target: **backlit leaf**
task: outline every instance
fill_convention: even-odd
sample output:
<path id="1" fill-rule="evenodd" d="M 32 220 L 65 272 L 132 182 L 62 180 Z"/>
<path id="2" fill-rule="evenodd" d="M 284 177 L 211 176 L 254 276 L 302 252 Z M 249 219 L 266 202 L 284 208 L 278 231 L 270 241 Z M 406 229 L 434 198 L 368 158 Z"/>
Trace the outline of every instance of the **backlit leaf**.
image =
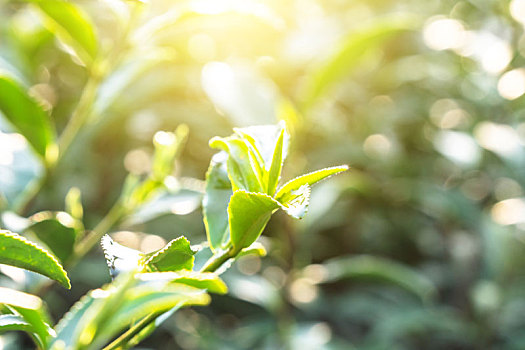
<path id="1" fill-rule="evenodd" d="M 207 236 L 210 246 L 213 250 L 222 246 L 228 240 L 229 236 L 228 217 L 226 209 L 233 193 L 227 171 L 226 164 L 228 156 L 226 152 L 222 151 L 214 155 L 207 173 L 206 174 L 206 185 L 205 194 L 203 200 L 203 213 Z"/>
<path id="2" fill-rule="evenodd" d="M 86 65 L 90 65 L 96 57 L 98 49 L 98 44 L 94 27 L 89 18 L 78 6 L 71 2 L 63 0 L 33 0 L 34 4 L 45 14 L 45 24 L 51 32 L 52 32 L 65 44 L 72 48 L 80 60 Z"/>
<path id="3" fill-rule="evenodd" d="M 54 144 L 56 136 L 48 115 L 36 101 L 27 94 L 24 88 L 12 79 L 6 76 L 0 74 L 0 110 L 7 119 L 27 140 L 39 155 L 45 158 L 49 148 Z"/>
<path id="4" fill-rule="evenodd" d="M 65 287 L 69 289 L 71 287 L 69 279 L 65 271 L 58 261 L 47 251 L 17 234 L 9 231 L 0 230 L 0 263 L 14 266 L 42 274 L 59 282 Z"/>
<path id="5" fill-rule="evenodd" d="M 249 247 L 259 237 L 270 218 L 274 210 L 279 209 L 279 203 L 269 196 L 261 193 L 253 193 L 240 190 L 235 192 L 231 198 L 228 208 L 229 222 L 232 243 L 235 251 L 239 252 L 244 248 Z"/>

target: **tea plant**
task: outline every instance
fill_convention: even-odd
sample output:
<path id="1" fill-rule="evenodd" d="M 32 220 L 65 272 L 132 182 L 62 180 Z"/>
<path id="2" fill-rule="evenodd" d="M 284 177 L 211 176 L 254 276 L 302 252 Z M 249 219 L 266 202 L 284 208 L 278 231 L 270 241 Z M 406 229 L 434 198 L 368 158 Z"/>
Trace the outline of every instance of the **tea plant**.
<path id="1" fill-rule="evenodd" d="M 208 242 L 195 248 L 183 235 L 171 241 L 163 248 L 147 254 L 120 245 L 107 236 L 102 237 L 102 243 L 111 272 L 116 278 L 112 283 L 90 292 L 78 301 L 53 329 L 41 299 L 35 296 L 4 288 L 0 294 L 5 308 L 0 319 L 0 330 L 22 330 L 29 333 L 41 349 L 99 349 L 124 329 L 130 329 L 104 348 L 109 349 L 125 348 L 138 343 L 159 325 L 162 320 L 181 307 L 209 304 L 209 293 L 227 293 L 227 286 L 219 277 L 238 257 L 249 254 L 266 255 L 265 249 L 257 240 L 274 212 L 281 209 L 294 218 L 300 219 L 306 214 L 312 185 L 323 179 L 346 170 L 346 166 L 327 168 L 300 176 L 278 186 L 288 146 L 288 136 L 284 122 L 276 126 L 258 126 L 235 129 L 235 134 L 229 137 L 211 139 L 210 145 L 221 150 L 213 158 L 206 176 L 206 189 L 203 202 L 203 210 Z M 73 254 L 82 253 L 86 241 L 66 246 L 62 237 L 45 237 L 51 253 L 17 234 L 1 230 L 0 262 L 44 274 L 70 289 L 70 283 L 66 273 L 55 256 L 60 256 L 64 262 Z M 129 214 L 139 205 L 145 202 L 163 183 L 169 174 L 182 137 L 170 133 L 157 134 L 170 142 L 156 142 L 155 160 L 151 174 L 143 181 L 130 176 L 114 209 Z M 201 269 L 194 270 L 195 256 L 208 248 L 213 253 Z"/>

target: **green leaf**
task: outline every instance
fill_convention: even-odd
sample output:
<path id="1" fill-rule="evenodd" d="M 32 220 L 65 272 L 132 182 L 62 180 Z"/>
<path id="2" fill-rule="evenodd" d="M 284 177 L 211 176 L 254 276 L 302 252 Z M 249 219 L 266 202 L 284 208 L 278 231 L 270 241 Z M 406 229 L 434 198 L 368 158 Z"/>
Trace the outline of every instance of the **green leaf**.
<path id="1" fill-rule="evenodd" d="M 184 236 L 183 236 L 171 241 L 163 248 L 154 253 L 146 254 L 146 260 L 143 264 L 152 271 L 159 271 L 163 272 L 167 271 L 190 270 L 193 268 L 195 251 L 191 250 L 190 243 Z"/>
<path id="2" fill-rule="evenodd" d="M 56 35 L 58 39 L 68 46 L 72 48 L 77 56 L 84 64 L 89 66 L 94 60 L 97 54 L 98 48 L 98 44 L 93 24 L 89 18 L 78 6 L 71 2 L 63 0 L 33 0 L 33 2 L 41 11 L 45 16 L 45 24 L 48 29 Z"/>
<path id="3" fill-rule="evenodd" d="M 135 274 L 122 274 L 111 283 L 100 289 L 91 291 L 76 304 L 71 309 L 57 325 L 57 337 L 51 345 L 50 349 L 74 349 L 78 348 L 95 349 L 100 349 L 121 331 L 152 312 L 165 312 L 186 305 L 207 305 L 210 301 L 209 295 L 203 290 L 173 282 L 163 274 L 171 275 L 171 272 L 159 272 L 155 273 Z"/>
<path id="4" fill-rule="evenodd" d="M 52 152 L 56 136 L 50 122 L 50 118 L 37 102 L 28 95 L 23 87 L 9 77 L 5 76 L 0 73 L 0 110 L 7 119 L 27 140 L 38 154 L 44 158 L 47 156 L 49 161 L 55 160 L 48 158 L 54 156 Z"/>
<path id="5" fill-rule="evenodd" d="M 174 170 L 175 160 L 187 138 L 189 130 L 185 124 L 181 124 L 176 130 L 175 132 L 170 132 L 160 131 L 156 133 L 153 139 L 155 150 L 153 161 L 152 177 L 157 180 L 163 181 L 165 177 L 171 174 Z"/>
<path id="6" fill-rule="evenodd" d="M 9 331 L 22 331 L 28 333 L 32 338 L 40 349 L 45 349 L 46 345 L 35 331 L 33 325 L 26 321 L 25 321 L 23 317 L 19 315 L 9 314 L 4 315 L 0 315 L 0 334 Z"/>
<path id="7" fill-rule="evenodd" d="M 187 305 L 206 305 L 210 303 L 210 298 L 208 294 L 201 290 L 180 284 L 147 283 L 128 289 L 124 295 L 124 303 L 114 314 L 109 321 L 105 323 L 104 327 L 99 327 L 100 331 L 94 341 L 89 343 L 90 349 L 99 349 L 104 343 L 122 330 L 132 325 L 132 320 L 138 320 L 148 315 L 153 312 L 166 312 L 175 307 L 179 307 Z M 111 305 L 107 306 L 111 309 Z"/>
<path id="8" fill-rule="evenodd" d="M 253 242 L 249 247 L 242 249 L 240 253 L 238 254 L 237 254 L 236 258 L 239 258 L 243 256 L 252 255 L 256 255 L 262 257 L 266 256 L 267 252 L 265 248 L 262 244 L 258 242 Z"/>
<path id="9" fill-rule="evenodd" d="M 226 164 L 228 157 L 227 153 L 223 151 L 214 155 L 209 168 L 206 174 L 206 185 L 205 194 L 203 200 L 203 215 L 208 241 L 212 250 L 219 248 L 228 241 L 229 236 L 229 232 L 227 210 L 228 204 L 233 193 L 227 171 Z"/>
<path id="10" fill-rule="evenodd" d="M 181 270 L 180 271 L 168 273 L 167 272 L 161 273 L 151 272 L 153 273 L 146 273 L 141 275 L 143 280 L 169 280 L 169 281 L 187 285 L 200 289 L 206 290 L 209 292 L 219 294 L 223 294 L 227 293 L 228 289 L 226 285 L 216 273 Z"/>
<path id="11" fill-rule="evenodd" d="M 372 22 L 351 33 L 347 36 L 339 43 L 339 47 L 331 57 L 322 65 L 311 73 L 307 78 L 304 85 L 301 90 L 301 98 L 304 110 L 308 109 L 313 106 L 322 95 L 329 90 L 329 88 L 348 74 L 352 69 L 356 69 L 361 60 L 370 49 L 379 46 L 388 38 L 394 35 L 416 28 L 417 21 L 411 16 L 402 16 L 396 15 L 376 19 Z"/>
<path id="12" fill-rule="evenodd" d="M 0 315 L 0 333 L 7 331 L 17 330 L 32 333 L 34 332 L 32 325 L 25 321 L 22 316 L 10 314 Z"/>
<path id="13" fill-rule="evenodd" d="M 280 178 L 285 155 L 284 152 L 284 137 L 286 133 L 286 129 L 283 127 L 275 145 L 275 148 L 272 159 L 270 169 L 265 175 L 265 182 L 267 185 L 267 189 L 266 193 L 272 196 L 274 195 Z"/>
<path id="14" fill-rule="evenodd" d="M 71 307 L 69 311 L 64 315 L 55 328 L 57 335 L 55 339 L 50 344 L 49 348 L 54 350 L 73 349 L 78 342 L 78 339 L 88 318 L 93 317 L 94 308 L 92 309 L 93 305 L 100 299 L 95 297 L 92 292 L 85 295 Z"/>
<path id="15" fill-rule="evenodd" d="M 49 247 L 53 254 L 63 263 L 70 257 L 73 252 L 76 238 L 76 222 L 70 215 L 64 212 L 51 212 L 48 211 L 35 214 L 30 217 L 32 224 L 26 229 L 31 232 L 42 242 Z"/>
<path id="16" fill-rule="evenodd" d="M 271 168 L 276 151 L 276 146 L 279 142 L 282 133 L 283 135 L 282 158 L 281 163 L 286 159 L 289 143 L 289 136 L 286 130 L 286 125 L 284 121 L 282 121 L 274 125 L 260 125 L 241 128 L 234 128 L 235 133 L 245 140 L 249 142 L 257 152 L 262 161 L 263 166 L 268 172 Z"/>
<path id="17" fill-rule="evenodd" d="M 311 186 L 316 183 L 328 177 L 341 172 L 348 170 L 350 168 L 346 165 L 342 165 L 323 169 L 312 172 L 295 178 L 289 181 L 279 188 L 276 195 L 275 194 L 275 199 L 284 204 L 285 203 L 291 200 L 297 195 L 292 192 L 299 190 L 302 186 L 307 185 Z"/>
<path id="18" fill-rule="evenodd" d="M 261 193 L 253 193 L 240 190 L 235 192 L 232 196 L 228 207 L 229 223 L 232 244 L 235 252 L 239 252 L 244 248 L 249 247 L 259 237 L 274 211 L 280 207 L 279 203 L 269 196 Z"/>
<path id="19" fill-rule="evenodd" d="M 227 162 L 228 174 L 234 191 L 240 189 L 252 192 L 264 192 L 263 177 L 262 168 L 258 161 L 256 156 L 244 140 L 234 136 L 225 138 L 215 137 L 210 140 L 210 147 L 220 149 L 228 153 L 229 157 Z"/>
<path id="20" fill-rule="evenodd" d="M 310 197 L 311 190 L 309 184 L 304 184 L 299 189 L 291 191 L 287 197 L 285 202 L 281 203 L 281 208 L 289 215 L 297 219 L 301 219 L 307 214 Z"/>
<path id="21" fill-rule="evenodd" d="M 0 230 L 0 263 L 14 266 L 39 273 L 57 281 L 70 290 L 71 285 L 67 274 L 56 258 L 51 255 L 45 250 L 21 236 L 10 231 Z"/>
<path id="22" fill-rule="evenodd" d="M 83 208 L 81 198 L 81 193 L 80 189 L 76 187 L 72 187 L 66 195 L 65 200 L 65 211 L 73 218 L 78 222 L 81 223 L 83 219 Z"/>
<path id="23" fill-rule="evenodd" d="M 42 300 L 37 296 L 6 288 L 0 287 L 0 304 L 5 304 L 14 315 L 8 315 L 15 317 L 24 324 L 19 324 L 26 329 L 19 329 L 24 330 L 30 334 L 38 345 L 42 348 L 46 348 L 48 341 L 55 336 L 54 330 L 49 326 L 50 318 Z M 21 323 L 15 321 L 15 325 Z M 8 326 L 9 322 L 6 322 L 6 326 Z M 0 325 L 0 333 L 2 327 Z"/>
<path id="24" fill-rule="evenodd" d="M 127 96 L 127 91 L 135 86 L 140 80 L 145 75 L 153 68 L 159 66 L 159 63 L 168 62 L 172 59 L 173 53 L 169 50 L 156 47 L 151 47 L 147 53 L 140 49 L 133 53 L 128 53 L 124 62 L 112 71 L 99 86 L 96 100 L 93 105 L 93 112 L 91 117 L 93 122 L 97 122 L 113 109 L 116 109 L 120 111 L 120 107 L 127 102 L 119 103 L 121 98 Z"/>
<path id="25" fill-rule="evenodd" d="M 411 268 L 389 259 L 363 255 L 363 256 L 340 257 L 329 261 L 322 265 L 326 273 L 322 280 L 322 283 L 327 283 L 349 278 L 365 278 L 393 283 L 418 296 L 425 302 L 437 295 L 437 290 L 433 283 L 424 275 Z"/>
<path id="26" fill-rule="evenodd" d="M 203 193 L 196 190 L 180 189 L 181 190 L 169 191 L 161 193 L 142 205 L 124 220 L 123 225 L 127 227 L 145 223 L 161 216 L 169 214 L 180 215 L 185 215 L 199 208 L 202 202 Z"/>

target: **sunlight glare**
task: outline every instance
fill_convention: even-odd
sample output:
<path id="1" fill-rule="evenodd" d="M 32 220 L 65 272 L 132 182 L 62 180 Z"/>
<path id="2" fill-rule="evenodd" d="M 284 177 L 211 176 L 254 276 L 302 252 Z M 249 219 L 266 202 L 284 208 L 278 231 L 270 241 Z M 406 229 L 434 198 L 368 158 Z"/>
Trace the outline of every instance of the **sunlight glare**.
<path id="1" fill-rule="evenodd" d="M 474 136 L 480 146 L 497 154 L 504 157 L 511 157 L 516 155 L 521 149 L 521 144 L 519 136 L 516 130 L 510 126 L 506 125 L 489 122 L 481 122 L 474 128 Z"/>
<path id="2" fill-rule="evenodd" d="M 491 215 L 494 221 L 502 225 L 511 225 L 521 223 L 525 223 L 525 200 L 522 198 L 514 198 L 505 200 L 499 202 L 494 205 L 491 210 Z"/>
<path id="3" fill-rule="evenodd" d="M 435 136 L 434 143 L 436 149 L 446 157 L 455 162 L 466 165 L 472 165 L 478 162 L 480 158 L 480 151 L 474 139 L 469 135 L 465 133 L 453 131 L 441 131 Z"/>
<path id="4" fill-rule="evenodd" d="M 525 24 L 525 0 L 512 0 L 509 5 L 509 10 L 512 17 L 517 21 L 523 24 Z"/>
<path id="5" fill-rule="evenodd" d="M 423 32 L 424 43 L 430 48 L 438 51 L 450 49 L 457 49 L 463 46 L 465 39 L 465 29 L 462 23 L 453 19 L 440 18 L 438 19 L 431 19 L 425 26 Z"/>
<path id="6" fill-rule="evenodd" d="M 525 93 L 525 69 L 514 69 L 503 74 L 499 80 L 497 87 L 499 94 L 504 98 L 508 100 L 513 100 L 518 98 Z"/>

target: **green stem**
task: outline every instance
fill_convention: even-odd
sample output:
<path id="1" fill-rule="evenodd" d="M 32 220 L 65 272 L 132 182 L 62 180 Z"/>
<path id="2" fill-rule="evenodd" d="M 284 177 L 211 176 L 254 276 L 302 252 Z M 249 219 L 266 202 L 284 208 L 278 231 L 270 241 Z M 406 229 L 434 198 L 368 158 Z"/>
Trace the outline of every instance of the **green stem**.
<path id="1" fill-rule="evenodd" d="M 214 272 L 219 268 L 227 261 L 231 258 L 235 257 L 237 254 L 232 247 L 218 255 L 215 255 L 210 258 L 202 268 L 200 271 L 203 272 Z"/>
<path id="2" fill-rule="evenodd" d="M 61 160 L 65 152 L 75 137 L 82 126 L 89 117 L 91 110 L 101 78 L 98 74 L 93 73 L 97 69 L 93 69 L 83 90 L 79 101 L 59 140 L 59 150 L 58 159 L 54 162 L 46 165 L 45 174 L 37 181 L 31 184 L 22 195 L 14 207 L 14 211 L 19 214 L 25 214 L 36 197 L 50 177 L 52 173 Z"/>
<path id="3" fill-rule="evenodd" d="M 63 158 L 70 145 L 82 127 L 86 122 L 91 114 L 93 104 L 97 94 L 98 87 L 102 79 L 101 74 L 94 73 L 96 74 L 91 74 L 86 84 L 76 108 L 61 135 L 59 141 L 59 160 Z"/>
<path id="4" fill-rule="evenodd" d="M 73 260 L 69 261 L 68 268 L 73 265 L 90 251 L 92 247 L 98 244 L 103 235 L 107 233 L 110 229 L 120 221 L 126 213 L 125 209 L 122 205 L 119 199 L 106 215 L 85 238 L 81 242 L 76 245 L 75 252 Z"/>
<path id="5" fill-rule="evenodd" d="M 142 319 L 127 331 L 118 338 L 104 348 L 102 350 L 123 349 L 124 344 L 126 344 L 135 336 L 151 323 L 153 322 L 165 312 L 155 312 L 148 315 Z"/>
<path id="6" fill-rule="evenodd" d="M 103 349 L 104 350 L 110 350 L 123 349 L 126 344 L 137 334 L 141 332 L 143 329 L 153 322 L 165 312 L 156 312 L 148 315 L 136 324 L 131 327 L 124 333 Z M 231 248 L 221 253 L 221 254 L 212 256 L 206 263 L 200 271 L 203 272 L 215 272 L 219 268 L 227 261 L 232 258 L 236 256 L 238 252 L 236 252 L 231 246 Z"/>

